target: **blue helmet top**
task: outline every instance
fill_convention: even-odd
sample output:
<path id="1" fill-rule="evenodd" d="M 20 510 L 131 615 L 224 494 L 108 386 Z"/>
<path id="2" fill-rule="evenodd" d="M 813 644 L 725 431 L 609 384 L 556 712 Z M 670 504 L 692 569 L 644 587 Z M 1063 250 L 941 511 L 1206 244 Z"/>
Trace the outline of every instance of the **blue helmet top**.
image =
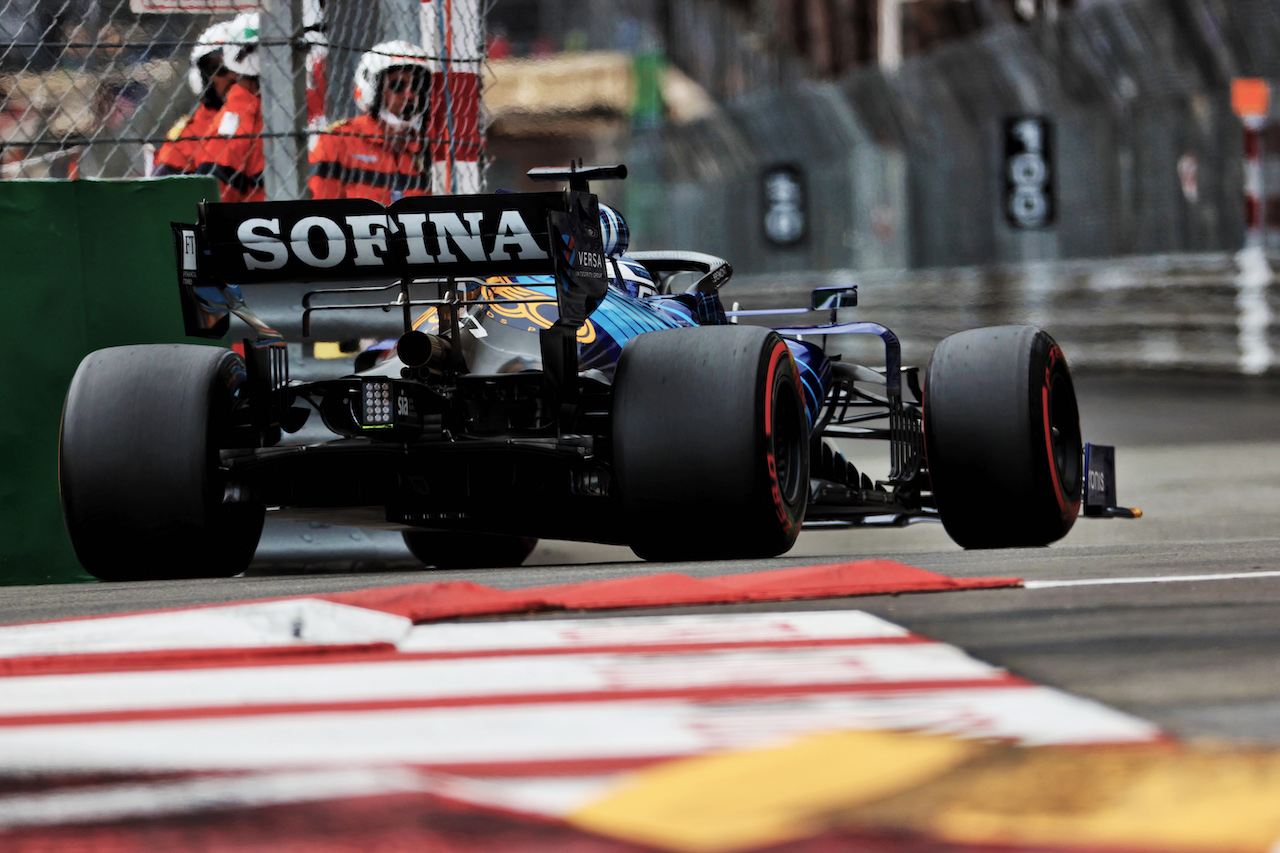
<path id="1" fill-rule="evenodd" d="M 602 232 L 603 249 L 606 256 L 617 258 L 624 254 L 629 246 L 629 230 L 625 221 L 619 212 L 605 204 L 601 203 L 599 209 Z"/>

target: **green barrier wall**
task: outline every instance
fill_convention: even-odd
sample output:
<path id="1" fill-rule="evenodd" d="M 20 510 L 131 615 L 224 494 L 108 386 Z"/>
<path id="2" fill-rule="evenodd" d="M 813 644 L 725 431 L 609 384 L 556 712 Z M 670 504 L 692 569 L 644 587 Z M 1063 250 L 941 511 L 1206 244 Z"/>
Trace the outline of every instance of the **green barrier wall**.
<path id="1" fill-rule="evenodd" d="M 0 467 L 0 584 L 26 584 L 91 580 L 76 561 L 62 521 L 57 482 L 57 444 L 62 402 L 80 358 L 93 350 L 120 344 L 198 341 L 184 337 L 169 222 L 195 222 L 197 202 L 218 197 L 217 182 L 211 178 L 170 178 L 144 181 L 0 181 L 0 291 L 5 311 L 0 312 L 0 353 L 8 380 L 0 408 L 0 446 L 6 449 Z"/>

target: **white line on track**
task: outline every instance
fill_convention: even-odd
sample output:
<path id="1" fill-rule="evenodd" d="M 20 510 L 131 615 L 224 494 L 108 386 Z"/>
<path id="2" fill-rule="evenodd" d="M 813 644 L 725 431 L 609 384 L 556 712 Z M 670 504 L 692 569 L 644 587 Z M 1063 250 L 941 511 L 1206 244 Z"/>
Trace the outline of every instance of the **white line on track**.
<path id="1" fill-rule="evenodd" d="M 1262 571 L 1258 572 L 1228 573 L 1197 575 L 1185 575 L 1113 578 L 1096 578 L 1065 580 L 1024 581 L 1024 588 L 1031 590 L 1070 587 L 1153 583 L 1168 583 L 1256 579 L 1280 577 L 1280 571 Z"/>

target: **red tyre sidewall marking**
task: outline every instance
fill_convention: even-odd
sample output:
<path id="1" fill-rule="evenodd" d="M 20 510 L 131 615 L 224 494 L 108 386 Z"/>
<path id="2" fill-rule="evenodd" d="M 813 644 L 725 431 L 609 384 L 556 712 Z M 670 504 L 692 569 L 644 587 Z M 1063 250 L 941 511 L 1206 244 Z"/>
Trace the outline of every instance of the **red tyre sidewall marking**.
<path id="1" fill-rule="evenodd" d="M 765 386 L 766 391 L 764 411 L 764 431 L 766 442 L 766 460 L 772 498 L 777 519 L 783 524 L 785 532 L 789 532 L 795 527 L 796 521 L 789 511 L 781 493 L 773 447 L 773 404 L 774 388 L 778 366 L 783 355 L 792 358 L 789 349 L 784 342 L 778 342 L 771 353 Z"/>
<path id="2" fill-rule="evenodd" d="M 1078 516 L 1080 501 L 1069 503 L 1063 491 L 1056 465 L 1052 441 L 1049 396 L 1053 368 L 1060 361 L 1065 361 L 1063 354 L 1058 346 L 1054 345 L 1049 352 L 1049 361 L 1046 367 L 1042 387 L 1042 415 L 1045 443 L 1050 476 L 1058 506 L 1063 520 L 1073 519 Z"/>

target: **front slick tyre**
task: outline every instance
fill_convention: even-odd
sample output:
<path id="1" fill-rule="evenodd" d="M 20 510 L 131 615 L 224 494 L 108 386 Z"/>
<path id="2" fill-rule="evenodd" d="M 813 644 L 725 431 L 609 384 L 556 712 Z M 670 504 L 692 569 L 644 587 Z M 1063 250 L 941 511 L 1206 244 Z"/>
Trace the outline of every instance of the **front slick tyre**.
<path id="1" fill-rule="evenodd" d="M 1083 486 L 1081 433 L 1073 381 L 1063 353 L 1048 334 L 1030 325 L 973 329 L 947 337 L 937 346 L 928 368 L 922 403 L 927 463 L 935 501 L 945 529 L 956 543 L 968 549 L 1045 546 L 1065 536 L 1079 514 Z"/>
<path id="2" fill-rule="evenodd" d="M 242 358 L 227 349 L 188 345 L 138 345 L 105 349 L 87 355 L 74 375 L 64 407 L 59 444 L 60 491 L 67 530 L 78 559 L 88 572 L 103 580 L 138 580 L 230 576 L 243 572 L 252 560 L 263 527 L 264 511 L 261 505 L 222 502 L 225 487 L 218 463 L 219 450 L 227 446 L 233 403 L 246 378 Z"/>
<path id="3" fill-rule="evenodd" d="M 637 555 L 648 560 L 687 560 L 771 557 L 791 549 L 803 521 L 808 499 L 808 428 L 795 362 L 785 342 L 769 329 L 743 326 L 716 326 L 653 331 L 629 340 L 619 362 L 614 387 L 613 425 L 615 474 L 630 545 Z"/>

